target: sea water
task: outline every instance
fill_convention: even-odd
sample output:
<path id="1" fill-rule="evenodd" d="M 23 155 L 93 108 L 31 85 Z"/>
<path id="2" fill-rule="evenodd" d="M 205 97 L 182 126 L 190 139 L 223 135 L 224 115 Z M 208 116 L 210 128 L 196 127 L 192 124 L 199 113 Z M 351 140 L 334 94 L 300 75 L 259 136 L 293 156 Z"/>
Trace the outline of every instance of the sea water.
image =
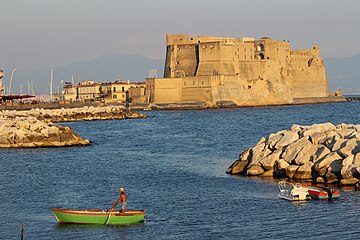
<path id="1" fill-rule="evenodd" d="M 322 122 L 360 124 L 359 102 L 347 102 L 312 105 L 206 110 L 166 111 L 147 111 L 148 118 L 142 119 L 73 122 L 60 124 L 71 127 L 83 137 L 92 140 L 91 146 L 81 147 L 28 149 L 0 149 L 0 239 L 18 239 L 21 232 L 21 223 L 25 224 L 25 239 L 220 239 L 289 239 L 293 238 L 310 239 L 358 239 L 360 235 L 360 193 L 351 189 L 341 189 L 342 197 L 331 202 L 317 201 L 294 203 L 278 198 L 277 180 L 270 178 L 232 176 L 224 173 L 237 157 L 240 151 L 257 143 L 262 137 L 281 130 L 290 128 L 292 124 L 309 125 Z M 127 194 L 129 209 L 146 209 L 145 223 L 126 226 L 85 225 L 58 225 L 51 211 L 52 207 L 83 209 L 108 209 L 119 196 L 119 187 L 124 187 Z"/>

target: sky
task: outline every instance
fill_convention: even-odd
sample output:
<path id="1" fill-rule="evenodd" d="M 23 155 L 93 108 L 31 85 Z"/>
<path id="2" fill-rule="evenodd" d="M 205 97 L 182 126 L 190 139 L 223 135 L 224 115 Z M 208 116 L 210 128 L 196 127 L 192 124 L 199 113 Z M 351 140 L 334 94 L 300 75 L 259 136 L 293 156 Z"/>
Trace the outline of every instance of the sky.
<path id="1" fill-rule="evenodd" d="M 56 67 L 76 61 L 93 59 L 105 53 L 136 54 L 158 59 L 165 59 L 165 35 L 177 33 L 230 37 L 252 37 L 259 38 L 265 36 L 280 40 L 289 40 L 293 49 L 309 48 L 314 45 L 319 45 L 322 57 L 347 57 L 360 53 L 360 16 L 358 12 L 360 8 L 360 0 L 259 0 L 255 1 L 231 0 L 114 0 L 0 0 L 0 69 L 34 70 Z"/>

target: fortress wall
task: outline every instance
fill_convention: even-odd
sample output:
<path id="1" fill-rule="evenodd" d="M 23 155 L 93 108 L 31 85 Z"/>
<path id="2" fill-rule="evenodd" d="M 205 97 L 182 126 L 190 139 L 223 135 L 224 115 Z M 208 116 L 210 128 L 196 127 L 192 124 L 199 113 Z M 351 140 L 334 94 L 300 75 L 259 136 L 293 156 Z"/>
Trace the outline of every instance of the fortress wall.
<path id="1" fill-rule="evenodd" d="M 264 48 L 263 51 L 258 52 L 258 49 L 256 49 L 258 53 L 263 53 L 266 60 L 277 60 L 281 62 L 284 62 L 289 57 L 289 53 L 290 45 L 288 42 L 284 42 L 268 39 L 262 39 L 256 42 L 257 47 L 258 45 L 262 44 Z"/>
<path id="2" fill-rule="evenodd" d="M 175 57 L 175 77 L 195 76 L 198 63 L 198 46 L 196 45 L 190 44 L 188 45 L 177 45 L 177 54 Z"/>
<path id="3" fill-rule="evenodd" d="M 146 92 L 148 102 L 160 103 L 181 102 L 182 86 L 182 79 L 180 78 L 154 78 L 152 79 L 146 79 L 147 90 L 147 94 Z"/>
<path id="4" fill-rule="evenodd" d="M 239 63 L 238 74 L 240 78 L 246 79 L 250 81 L 260 80 L 265 78 L 266 74 L 266 61 L 262 60 L 255 60 L 251 62 L 247 61 L 240 61 Z"/>
<path id="5" fill-rule="evenodd" d="M 228 38 L 219 37 L 203 36 L 197 36 L 191 37 L 187 34 L 174 34 L 170 35 L 167 35 L 166 38 L 166 42 L 167 46 L 172 45 L 194 44 L 210 42 L 218 42 L 223 41 L 226 39 L 230 39 Z M 236 39 L 237 38 L 233 38 L 234 42 Z"/>
<path id="6" fill-rule="evenodd" d="M 176 66 L 174 65 L 175 61 L 175 55 L 174 50 L 175 52 L 175 46 L 170 46 L 168 45 L 166 49 L 166 55 L 164 71 L 164 78 L 168 78 L 172 77 L 172 69 Z"/>
<path id="7" fill-rule="evenodd" d="M 328 97 L 328 83 L 326 77 L 324 62 L 320 57 L 319 51 L 319 47 L 315 46 L 308 50 L 291 50 L 291 63 L 289 67 L 292 77 L 294 94 L 293 95 L 294 98 L 321 97 Z"/>
<path id="8" fill-rule="evenodd" d="M 314 46 L 310 49 L 306 49 L 294 50 L 290 50 L 290 54 L 293 56 L 306 56 L 311 57 L 311 56 L 320 58 L 320 50 L 319 46 Z"/>
<path id="9" fill-rule="evenodd" d="M 291 72 L 293 83 L 293 98 L 321 97 L 328 97 L 328 83 L 326 79 L 324 67 L 320 66 L 314 66 L 311 70 L 304 67 L 304 71 L 300 70 L 292 70 Z"/>
<path id="10" fill-rule="evenodd" d="M 167 77 L 178 77 L 193 76 L 195 75 L 198 63 L 198 46 L 191 44 L 187 45 L 167 46 L 167 52 L 165 69 L 164 76 Z"/>
<path id="11" fill-rule="evenodd" d="M 239 71 L 239 61 L 250 60 L 254 60 L 254 44 L 252 43 L 222 44 L 224 43 L 208 43 L 200 44 L 199 49 L 199 62 L 198 69 L 196 74 L 197 76 L 216 75 L 236 75 Z"/>
<path id="12" fill-rule="evenodd" d="M 220 43 L 218 42 L 214 42 L 210 43 L 201 43 L 199 46 L 199 62 L 202 63 L 207 62 L 211 62 L 220 61 L 221 57 L 221 50 Z"/>
<path id="13" fill-rule="evenodd" d="M 211 97 L 212 79 L 217 78 L 216 76 L 202 76 L 200 77 L 190 77 L 182 79 L 183 87 L 183 89 L 181 99 L 183 102 L 196 101 L 211 101 Z"/>
<path id="14" fill-rule="evenodd" d="M 254 44 L 252 43 L 238 43 L 236 44 L 223 44 L 221 47 L 221 60 L 223 60 L 235 62 L 245 60 L 253 60 L 254 58 Z"/>
<path id="15" fill-rule="evenodd" d="M 218 95 L 213 94 L 214 98 L 214 102 L 219 101 L 231 101 L 235 103 L 239 106 L 253 106 L 273 104 L 283 104 L 290 103 L 292 100 L 287 87 L 282 84 L 278 81 L 274 82 L 268 79 L 254 79 L 252 80 L 244 78 L 240 76 L 222 76 L 223 80 L 221 85 L 218 88 Z"/>

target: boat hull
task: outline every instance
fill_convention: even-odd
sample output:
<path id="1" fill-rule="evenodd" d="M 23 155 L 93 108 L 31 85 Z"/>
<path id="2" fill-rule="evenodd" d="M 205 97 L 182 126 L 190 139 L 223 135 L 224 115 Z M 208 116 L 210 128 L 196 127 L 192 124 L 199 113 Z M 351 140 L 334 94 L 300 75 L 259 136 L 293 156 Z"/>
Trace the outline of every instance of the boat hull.
<path id="1" fill-rule="evenodd" d="M 116 224 L 130 224 L 142 222 L 144 221 L 144 211 L 138 210 L 126 210 L 124 216 L 118 211 L 112 211 L 111 216 L 109 216 L 109 212 L 102 210 L 79 210 L 65 209 L 53 208 L 52 210 L 54 214 L 57 221 L 61 224 L 107 224 L 111 225 Z"/>
<path id="2" fill-rule="evenodd" d="M 330 198 L 333 199 L 339 198 L 341 194 L 340 190 L 327 187 L 323 186 L 308 185 L 304 185 L 310 190 L 308 190 L 309 194 L 312 198 L 313 199 L 317 200 L 328 199 Z M 329 195 L 330 193 L 331 197 L 329 197 Z"/>
<path id="3" fill-rule="evenodd" d="M 317 200 L 328 199 L 329 197 L 328 192 L 324 191 L 326 190 L 309 189 L 309 194 L 312 198 Z M 333 192 L 332 193 L 332 199 L 335 199 L 340 197 L 340 192 L 341 191 L 337 190 Z"/>

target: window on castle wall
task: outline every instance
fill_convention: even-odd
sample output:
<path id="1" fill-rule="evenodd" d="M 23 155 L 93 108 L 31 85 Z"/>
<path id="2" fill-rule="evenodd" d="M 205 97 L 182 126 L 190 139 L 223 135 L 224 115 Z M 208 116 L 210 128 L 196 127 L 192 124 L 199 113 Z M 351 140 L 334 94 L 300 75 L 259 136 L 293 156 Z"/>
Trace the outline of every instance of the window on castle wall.
<path id="1" fill-rule="evenodd" d="M 252 59 L 252 55 L 251 54 L 250 59 Z"/>
<path id="2" fill-rule="evenodd" d="M 201 84 L 204 85 L 204 82 L 202 80 Z"/>
<path id="3" fill-rule="evenodd" d="M 244 52 L 246 52 L 246 48 L 244 48 Z"/>
<path id="4" fill-rule="evenodd" d="M 244 59 L 246 59 L 246 55 L 244 55 Z"/>
<path id="5" fill-rule="evenodd" d="M 251 89 L 251 85 L 248 85 L 248 89 Z"/>

